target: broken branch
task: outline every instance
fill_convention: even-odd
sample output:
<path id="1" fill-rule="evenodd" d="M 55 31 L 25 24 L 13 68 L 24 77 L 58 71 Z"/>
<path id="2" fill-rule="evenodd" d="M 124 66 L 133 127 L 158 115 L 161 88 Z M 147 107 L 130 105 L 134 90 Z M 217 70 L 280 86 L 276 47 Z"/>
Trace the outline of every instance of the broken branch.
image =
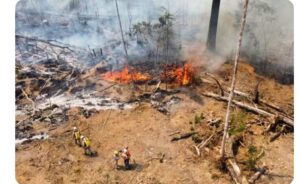
<path id="1" fill-rule="evenodd" d="M 182 134 L 177 137 L 173 137 L 171 140 L 171 142 L 176 141 L 183 139 L 186 139 L 197 133 L 198 132 L 190 132 Z"/>

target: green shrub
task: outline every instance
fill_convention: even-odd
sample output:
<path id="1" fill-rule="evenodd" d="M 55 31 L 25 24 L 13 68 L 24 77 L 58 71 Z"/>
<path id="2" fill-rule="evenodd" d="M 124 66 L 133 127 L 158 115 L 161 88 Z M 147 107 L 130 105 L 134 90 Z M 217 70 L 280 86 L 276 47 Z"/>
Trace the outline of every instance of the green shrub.
<path id="1" fill-rule="evenodd" d="M 255 170 L 256 168 L 257 163 L 264 155 L 264 151 L 262 154 L 258 153 L 258 151 L 256 147 L 252 145 L 248 147 L 248 157 L 246 161 L 246 168 L 249 170 Z"/>
<path id="2" fill-rule="evenodd" d="M 194 118 L 194 123 L 197 124 L 201 123 L 204 119 L 204 116 L 202 112 L 200 115 L 200 116 L 196 114 Z"/>
<path id="3" fill-rule="evenodd" d="M 248 121 L 249 117 L 249 115 L 248 114 L 244 112 L 238 113 L 237 112 L 232 114 L 230 122 L 229 135 L 237 135 L 243 132 L 246 128 L 246 122 Z"/>

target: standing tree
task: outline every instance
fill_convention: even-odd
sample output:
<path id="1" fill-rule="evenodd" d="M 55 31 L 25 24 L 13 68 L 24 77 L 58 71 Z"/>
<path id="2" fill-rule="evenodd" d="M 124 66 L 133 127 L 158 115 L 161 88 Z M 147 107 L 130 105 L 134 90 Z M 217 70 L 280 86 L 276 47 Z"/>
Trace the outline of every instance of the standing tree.
<path id="1" fill-rule="evenodd" d="M 211 11 L 211 14 L 209 28 L 207 40 L 207 48 L 213 51 L 215 50 L 216 46 L 216 41 L 217 29 L 219 13 L 220 3 L 221 0 L 213 0 Z"/>
<path id="2" fill-rule="evenodd" d="M 122 25 L 120 17 L 118 4 L 117 0 L 115 0 L 116 7 L 117 13 L 119 24 L 121 35 L 124 49 L 126 57 L 127 62 L 126 60 L 127 63 L 128 61 L 128 54 L 126 45 L 123 33 Z"/>
<path id="3" fill-rule="evenodd" d="M 228 101 L 226 116 L 225 120 L 223 137 L 222 141 L 221 150 L 221 161 L 224 161 L 225 159 L 225 146 L 226 140 L 228 136 L 228 130 L 229 122 L 231 111 L 232 99 L 233 99 L 236 82 L 236 78 L 238 65 L 238 62 L 240 54 L 240 50 L 242 42 L 243 33 L 246 21 L 247 9 L 249 0 L 245 0 L 244 9 L 241 25 L 238 41 L 237 47 L 234 64 L 233 74 L 230 92 L 229 96 Z"/>

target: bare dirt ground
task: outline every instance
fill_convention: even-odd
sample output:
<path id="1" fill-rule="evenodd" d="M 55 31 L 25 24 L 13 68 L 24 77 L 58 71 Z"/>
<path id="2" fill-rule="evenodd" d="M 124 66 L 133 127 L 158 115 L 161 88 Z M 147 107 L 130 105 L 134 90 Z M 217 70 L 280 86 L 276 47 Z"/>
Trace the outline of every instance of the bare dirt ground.
<path id="1" fill-rule="evenodd" d="M 36 123 L 33 126 L 36 131 L 46 131 L 49 136 L 47 140 L 36 140 L 29 143 L 16 146 L 16 178 L 19 183 L 29 183 L 33 184 L 48 183 L 58 184 L 63 183 L 81 183 L 85 184 L 102 183 L 118 183 L 122 184 L 137 183 L 151 184 L 168 183 L 183 183 L 187 184 L 206 183 L 232 183 L 230 176 L 226 173 L 221 172 L 218 168 L 216 160 L 220 150 L 220 140 L 216 139 L 213 143 L 203 150 L 201 156 L 197 156 L 192 146 L 196 145 L 191 138 L 171 142 L 172 134 L 178 131 L 182 133 L 191 131 L 192 123 L 196 115 L 203 114 L 205 121 L 193 127 L 203 138 L 207 138 L 212 132 L 212 128 L 207 125 L 206 121 L 212 118 L 224 118 L 226 110 L 226 103 L 218 101 L 199 95 L 201 91 L 218 91 L 216 87 L 203 85 L 193 88 L 187 87 L 174 96 L 178 97 L 182 100 L 171 107 L 169 116 L 158 111 L 147 102 L 143 102 L 131 109 L 121 110 L 101 110 L 88 118 L 84 117 L 78 108 L 73 108 L 68 112 L 69 120 L 57 127 L 50 129 L 48 124 Z M 256 147 L 260 150 L 264 150 L 265 155 L 258 161 L 257 166 L 268 166 L 268 172 L 255 183 L 270 183 L 279 184 L 290 183 L 293 178 L 293 162 L 294 154 L 293 133 L 283 134 L 273 142 L 269 142 L 270 134 L 263 134 L 267 125 L 252 123 L 247 132 L 246 139 L 237 156 L 242 168 L 245 168 L 243 161 L 247 159 L 247 148 L 251 145 Z M 252 67 L 246 64 L 241 64 L 239 69 L 237 89 L 246 92 L 252 93 L 258 77 L 263 79 L 260 91 L 264 99 L 269 100 L 279 105 L 287 112 L 293 113 L 293 86 L 281 85 L 274 81 L 256 75 Z M 71 131 L 73 126 L 79 127 L 83 134 L 91 138 L 92 142 L 92 149 L 98 152 L 98 157 L 88 157 L 83 154 L 83 149 L 75 145 L 72 139 Z M 124 143 L 128 143 L 132 156 L 131 162 L 133 166 L 132 170 L 127 171 L 122 168 L 118 170 L 114 169 L 113 151 L 123 148 Z M 104 95 L 122 96 L 122 94 L 128 98 L 128 86 L 118 85 L 106 91 Z M 222 79 L 226 79 L 231 70 L 231 66 L 226 64 L 218 71 L 214 73 Z M 247 119 L 260 119 L 260 117 L 246 111 Z M 238 108 L 234 108 L 233 113 L 245 112 Z M 254 172 L 244 171 L 247 177 L 251 176 Z M 162 162 L 158 159 L 162 154 L 166 154 Z M 224 80 L 224 84 L 229 86 L 230 80 Z M 118 164 L 123 165 L 122 160 Z"/>

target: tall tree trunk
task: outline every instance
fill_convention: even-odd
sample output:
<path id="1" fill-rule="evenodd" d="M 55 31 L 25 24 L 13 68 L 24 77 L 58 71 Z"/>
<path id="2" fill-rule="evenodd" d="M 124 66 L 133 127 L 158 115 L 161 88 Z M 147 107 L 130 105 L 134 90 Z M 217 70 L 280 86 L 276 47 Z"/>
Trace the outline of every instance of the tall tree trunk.
<path id="1" fill-rule="evenodd" d="M 125 62 L 128 62 L 128 56 L 126 44 L 124 38 L 122 26 L 120 17 L 119 12 L 118 4 L 117 0 L 115 0 L 116 7 L 118 18 L 120 29 L 122 39 L 125 53 L 126 55 L 126 59 L 127 61 Z"/>
<path id="2" fill-rule="evenodd" d="M 216 37 L 217 33 L 218 19 L 219 15 L 220 1 L 222 0 L 213 0 L 211 11 L 211 14 L 209 28 L 207 40 L 207 48 L 214 51 L 216 46 Z"/>
<path id="3" fill-rule="evenodd" d="M 239 36 L 235 58 L 234 64 L 233 75 L 232 79 L 231 88 L 228 100 L 227 110 L 225 120 L 224 130 L 221 148 L 221 160 L 224 160 L 225 156 L 225 146 L 226 140 L 228 136 L 228 128 L 231 111 L 232 99 L 233 99 L 236 82 L 236 78 L 238 65 L 238 62 L 240 54 L 240 49 L 242 42 L 243 33 L 246 21 L 247 11 L 249 0 L 245 0 L 243 17 L 242 18 L 241 26 Z"/>

